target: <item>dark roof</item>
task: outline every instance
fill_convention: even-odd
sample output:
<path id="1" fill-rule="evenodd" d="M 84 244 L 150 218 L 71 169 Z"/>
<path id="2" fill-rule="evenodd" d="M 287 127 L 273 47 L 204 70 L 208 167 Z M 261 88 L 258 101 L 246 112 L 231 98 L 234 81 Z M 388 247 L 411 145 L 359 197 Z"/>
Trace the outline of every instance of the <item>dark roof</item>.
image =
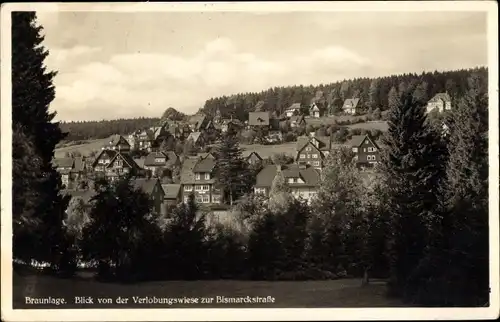
<path id="1" fill-rule="evenodd" d="M 449 94 L 447 93 L 437 93 L 434 97 L 429 100 L 429 102 L 435 102 L 439 100 L 442 100 L 446 102 L 451 102 L 451 98 Z"/>
<path id="2" fill-rule="evenodd" d="M 247 161 L 252 155 L 256 156 L 259 160 L 263 160 L 263 159 L 257 152 L 253 151 L 246 157 Z"/>
<path id="3" fill-rule="evenodd" d="M 306 136 L 300 136 L 297 138 L 296 149 L 297 152 L 303 149 L 309 142 L 311 138 L 312 137 Z"/>
<path id="4" fill-rule="evenodd" d="M 347 99 L 344 101 L 343 108 L 347 108 L 349 104 L 350 105 L 349 108 L 353 108 L 357 107 L 358 104 L 360 100 L 359 98 L 353 98 L 351 99 Z"/>
<path id="5" fill-rule="evenodd" d="M 330 140 L 331 140 L 330 136 L 320 136 L 316 135 L 314 138 L 318 140 L 319 144 L 318 148 L 323 151 L 325 150 L 329 150 L 330 148 Z"/>
<path id="6" fill-rule="evenodd" d="M 74 165 L 72 171 L 73 172 L 80 172 L 84 171 L 85 167 L 85 159 L 84 161 L 83 157 L 77 157 L 75 158 L 74 159 Z"/>
<path id="7" fill-rule="evenodd" d="M 268 126 L 270 123 L 270 113 L 268 112 L 250 112 L 249 115 L 249 125 L 252 126 Z"/>
<path id="8" fill-rule="evenodd" d="M 195 166 L 198 161 L 198 159 L 194 158 L 185 158 L 185 159 L 182 165 L 181 173 L 180 177 L 181 183 L 186 184 L 193 183 L 194 181 L 194 174 L 193 170 Z"/>
<path id="9" fill-rule="evenodd" d="M 201 159 L 198 161 L 193 169 L 193 172 L 206 173 L 211 172 L 213 169 L 215 165 L 215 161 L 213 158 L 207 157 L 202 159 Z"/>
<path id="10" fill-rule="evenodd" d="M 164 199 L 176 199 L 179 197 L 181 185 L 179 184 L 163 184 L 161 185 L 165 193 Z"/>
<path id="11" fill-rule="evenodd" d="M 351 139 L 346 142 L 347 145 L 352 146 L 357 146 L 361 145 L 364 140 L 367 136 L 365 135 L 353 135 Z"/>
<path id="12" fill-rule="evenodd" d="M 146 157 L 144 162 L 144 166 L 164 166 L 166 165 L 167 157 L 163 152 L 150 152 Z M 156 162 L 156 159 L 160 159 L 158 158 L 162 158 L 165 160 L 162 162 Z"/>
<path id="13" fill-rule="evenodd" d="M 121 135 L 116 134 L 111 136 L 110 135 L 109 142 L 109 146 L 111 146 L 112 147 L 117 145 L 120 141 L 122 138 L 128 145 L 128 141 Z"/>
<path id="14" fill-rule="evenodd" d="M 286 111 L 299 110 L 301 106 L 301 103 L 294 103 L 286 109 Z"/>
<path id="15" fill-rule="evenodd" d="M 309 186 L 318 186 L 321 179 L 319 171 L 311 167 L 304 168 L 300 168 L 298 164 L 290 164 L 281 166 L 281 170 L 283 175 L 285 179 L 290 178 L 301 178 L 305 183 L 288 183 L 288 185 L 292 187 Z M 269 165 L 265 167 L 258 173 L 255 186 L 258 187 L 265 187 L 270 188 L 275 177 L 278 171 L 278 166 L 274 165 Z"/>
<path id="16" fill-rule="evenodd" d="M 92 167 L 95 167 L 98 162 L 98 161 L 102 156 L 106 156 L 110 159 L 114 159 L 114 158 L 118 152 L 114 150 L 105 149 L 104 148 L 98 156 L 97 156 L 92 164 Z"/>
<path id="17" fill-rule="evenodd" d="M 204 124 L 205 126 L 206 116 L 203 114 L 196 114 L 192 116 L 189 119 L 188 123 L 195 126 L 196 130 L 200 130 L 201 129 Z"/>
<path id="18" fill-rule="evenodd" d="M 201 135 L 201 132 L 194 132 L 190 133 L 187 139 L 192 139 L 194 144 L 195 143 L 199 140 L 199 139 Z"/>
<path id="19" fill-rule="evenodd" d="M 136 189 L 140 189 L 141 190 L 147 194 L 151 194 L 155 185 L 160 181 L 157 179 L 137 178 L 132 180 L 133 187 Z"/>
<path id="20" fill-rule="evenodd" d="M 55 158 L 52 163 L 53 163 L 54 166 L 58 168 L 72 168 L 74 163 L 74 159 L 72 158 Z"/>
<path id="21" fill-rule="evenodd" d="M 136 163 L 138 167 L 142 169 L 143 167 L 144 169 L 145 159 L 146 158 L 142 157 L 140 158 L 135 158 L 133 159 L 135 163 Z"/>
<path id="22" fill-rule="evenodd" d="M 108 167 L 113 164 L 114 160 L 116 159 L 118 155 L 133 169 L 140 169 L 136 162 L 134 160 L 129 154 L 117 152 L 108 165 Z"/>

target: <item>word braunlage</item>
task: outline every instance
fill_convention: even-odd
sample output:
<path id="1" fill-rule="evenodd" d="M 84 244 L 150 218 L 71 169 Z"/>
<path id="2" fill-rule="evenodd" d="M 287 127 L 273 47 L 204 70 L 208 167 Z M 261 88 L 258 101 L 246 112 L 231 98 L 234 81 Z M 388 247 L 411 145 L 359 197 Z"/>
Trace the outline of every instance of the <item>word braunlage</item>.
<path id="1" fill-rule="evenodd" d="M 248 296 L 242 297 L 227 297 L 223 296 L 209 297 L 182 297 L 176 298 L 149 296 L 143 297 L 136 296 L 128 297 L 118 297 L 114 299 L 110 298 L 96 298 L 88 296 L 75 296 L 70 303 L 64 298 L 59 298 L 49 297 L 43 298 L 25 297 L 25 303 L 36 305 L 45 304 L 58 306 L 68 304 L 85 304 L 89 305 L 98 304 L 164 304 L 168 305 L 185 304 L 258 304 L 275 303 L 276 299 L 271 296 L 262 297 L 256 296 L 252 297 Z"/>

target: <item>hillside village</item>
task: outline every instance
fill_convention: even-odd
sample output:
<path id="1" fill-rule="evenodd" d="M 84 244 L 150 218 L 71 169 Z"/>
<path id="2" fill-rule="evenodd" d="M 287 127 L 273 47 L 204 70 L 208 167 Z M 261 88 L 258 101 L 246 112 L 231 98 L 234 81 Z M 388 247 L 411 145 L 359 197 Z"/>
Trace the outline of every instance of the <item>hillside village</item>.
<path id="1" fill-rule="evenodd" d="M 162 120 L 158 125 L 125 135 L 112 135 L 106 145 L 93 156 L 70 156 L 54 159 L 54 164 L 61 177 L 67 194 L 81 197 L 88 202 L 93 194 L 93 183 L 101 177 L 113 181 L 126 175 L 131 175 L 134 183 L 151 197 L 156 212 L 166 214 L 171 207 L 188 200 L 190 194 L 194 194 L 196 202 L 211 209 L 222 210 L 229 208 L 222 203 L 221 193 L 215 184 L 213 169 L 215 165 L 214 147 L 220 142 L 221 136 L 230 133 L 238 136 L 245 132 L 254 132 L 254 142 L 281 147 L 289 133 L 293 133 L 287 152 L 264 157 L 257 150 L 247 149 L 242 153 L 248 166 L 255 170 L 254 193 L 268 196 L 273 181 L 278 171 L 284 176 L 291 188 L 293 196 L 311 201 L 315 196 L 321 181 L 321 173 L 326 165 L 325 161 L 332 150 L 345 147 L 352 150 L 356 164 L 360 170 L 369 172 L 379 161 L 379 154 L 383 146 L 380 137 L 381 131 L 346 131 L 338 125 L 346 115 L 362 115 L 358 108 L 359 98 L 345 99 L 341 113 L 331 107 L 318 104 L 324 93 L 319 91 L 306 108 L 295 102 L 280 115 L 262 110 L 263 102 L 259 102 L 248 116 L 248 121 L 242 122 L 237 119 L 223 117 L 219 110 L 212 116 L 199 113 L 191 116 L 185 121 Z M 451 99 L 448 93 L 439 93 L 429 101 L 426 109 L 428 113 L 451 111 Z M 311 125 L 319 121 L 325 122 L 319 127 Z M 330 127 L 324 130 L 325 123 L 335 128 Z M 339 138 L 338 131 L 346 133 Z M 184 148 L 178 149 L 179 143 Z M 378 119 L 375 123 L 384 122 Z"/>

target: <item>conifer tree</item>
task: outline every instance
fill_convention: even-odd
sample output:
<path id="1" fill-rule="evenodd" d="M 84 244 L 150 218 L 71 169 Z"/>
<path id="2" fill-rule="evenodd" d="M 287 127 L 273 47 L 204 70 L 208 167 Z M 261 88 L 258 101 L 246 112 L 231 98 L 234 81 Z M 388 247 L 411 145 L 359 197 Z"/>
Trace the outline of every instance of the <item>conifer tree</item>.
<path id="1" fill-rule="evenodd" d="M 250 190 L 252 184 L 248 167 L 242 156 L 242 151 L 239 145 L 239 141 L 237 135 L 231 132 L 227 132 L 222 138 L 222 140 L 215 152 L 216 159 L 214 171 L 215 175 L 216 183 L 223 190 L 225 199 L 232 205 L 237 198 Z"/>
<path id="2" fill-rule="evenodd" d="M 421 288 L 429 290 L 424 295 L 431 304 L 459 306 L 484 305 L 488 303 L 489 293 L 489 254 L 488 207 L 488 100 L 487 93 L 481 88 L 480 79 L 476 74 L 469 79 L 469 89 L 466 95 L 460 99 L 453 112 L 453 122 L 450 130 L 449 147 L 450 157 L 447 165 L 443 201 L 444 209 L 439 228 L 442 239 L 435 256 L 431 258 L 434 262 L 428 283 Z"/>
<path id="3" fill-rule="evenodd" d="M 438 187 L 442 179 L 444 168 L 444 152 L 438 135 L 434 133 L 427 124 L 423 104 L 414 99 L 409 93 L 403 93 L 399 106 L 391 110 L 389 116 L 389 130 L 384 139 L 385 147 L 381 154 L 382 158 L 380 169 L 384 176 L 384 185 L 388 196 L 386 202 L 388 211 L 390 230 L 392 234 L 389 239 L 389 247 L 388 252 L 391 272 L 390 292 L 411 298 L 418 282 L 413 276 L 414 271 L 424 257 L 428 240 L 428 228 L 434 221 L 436 207 L 438 200 Z"/>
<path id="4" fill-rule="evenodd" d="M 388 94 L 388 107 L 390 110 L 396 108 L 399 104 L 399 96 L 398 92 L 395 87 L 392 87 Z"/>
<path id="5" fill-rule="evenodd" d="M 49 53 L 42 45 L 44 38 L 41 26 L 37 25 L 35 12 L 13 12 L 12 17 L 12 118 L 14 134 L 13 147 L 18 150 L 13 152 L 13 181 L 26 183 L 13 185 L 13 199 L 30 198 L 23 203 L 14 202 L 13 215 L 14 246 L 13 253 L 15 258 L 21 257 L 27 261 L 34 259 L 51 263 L 53 268 L 57 268 L 64 249 L 64 232 L 62 226 L 64 212 L 69 201 L 60 194 L 61 184 L 60 176 L 52 167 L 55 145 L 64 138 L 58 123 L 52 121 L 56 115 L 48 110 L 55 94 L 53 79 L 56 73 L 47 71 L 44 62 Z M 19 154 L 19 148 L 29 152 L 35 162 L 33 166 L 21 165 L 25 161 L 32 162 Z M 22 242 L 18 237 L 23 234 Z M 18 142 L 25 139 L 25 143 Z"/>
<path id="6" fill-rule="evenodd" d="M 141 190 L 133 187 L 130 178 L 126 177 L 112 183 L 103 182 L 98 185 L 96 195 L 91 200 L 93 206 L 89 214 L 90 223 L 83 228 L 83 256 L 87 260 L 99 263 L 101 276 L 107 271 L 113 276 L 119 278 L 130 278 L 132 273 L 142 273 L 136 269 L 147 256 L 139 256 L 151 246 L 151 238 L 157 236 L 153 233 L 155 224 L 152 214 L 152 205 L 148 196 Z M 112 271 L 108 271 L 111 267 L 115 267 Z"/>

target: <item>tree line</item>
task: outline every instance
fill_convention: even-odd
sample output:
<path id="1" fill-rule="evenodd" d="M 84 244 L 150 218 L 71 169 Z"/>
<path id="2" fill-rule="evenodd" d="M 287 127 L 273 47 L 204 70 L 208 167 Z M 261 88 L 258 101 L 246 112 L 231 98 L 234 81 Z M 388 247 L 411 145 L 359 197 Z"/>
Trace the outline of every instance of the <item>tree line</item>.
<path id="1" fill-rule="evenodd" d="M 332 279 L 347 276 L 359 276 L 366 284 L 371 276 L 388 278 L 388 296 L 396 296 L 409 303 L 432 306 L 486 306 L 489 299 L 488 189 L 488 97 L 481 73 L 473 74 L 467 79 L 467 87 L 448 117 L 449 133 L 444 136 L 428 123 L 425 104 L 414 91 L 402 90 L 395 96 L 388 116 L 389 130 L 382 138 L 384 145 L 380 163 L 371 174 L 357 170 L 350 149 L 335 150 L 329 155 L 317 196 L 311 203 L 292 197 L 292 189 L 280 171 L 273 180 L 269 198 L 251 193 L 251 169 L 245 165 L 234 133 L 226 134 L 216 150 L 216 185 L 222 191 L 224 202 L 230 205 L 230 215 L 238 223 L 231 227 L 207 224 L 208 210 L 198 207 L 192 194 L 187 203 L 181 203 L 164 216 L 156 214 L 147 195 L 133 187 L 128 177 L 113 183 L 98 181 L 90 205 L 77 198 L 69 199 L 61 193 L 61 180 L 51 164 L 55 146 L 64 136 L 47 110 L 54 97 L 53 74 L 44 70 L 43 61 L 47 53 L 40 44 L 43 40 L 33 12 L 19 12 L 12 15 L 13 31 L 12 78 L 13 94 L 13 257 L 28 264 L 33 260 L 48 263 L 55 274 L 73 275 L 80 260 L 97 267 L 97 277 L 108 280 L 133 281 L 148 279 L 203 279 L 242 278 L 260 280 Z"/>
<path id="2" fill-rule="evenodd" d="M 155 126 L 158 126 L 165 121 L 168 120 L 178 121 L 185 120 L 186 115 L 169 106 L 164 112 L 160 118 L 156 117 L 143 117 L 127 119 L 122 118 L 113 120 L 89 121 L 60 122 L 61 131 L 67 133 L 65 140 L 70 141 L 75 141 L 106 138 L 114 134 L 127 135 L 136 131 L 141 130 Z"/>
<path id="3" fill-rule="evenodd" d="M 318 106 L 326 111 L 336 112 L 340 110 L 345 99 L 352 98 L 360 98 L 359 105 L 361 111 L 370 112 L 377 110 L 383 111 L 389 109 L 396 95 L 411 89 L 420 100 L 427 101 L 437 93 L 446 92 L 453 98 L 459 97 L 465 94 L 467 90 L 467 79 L 473 74 L 478 76 L 482 87 L 486 87 L 487 79 L 487 67 L 479 67 L 470 69 L 464 69 L 453 71 L 444 71 L 424 72 L 420 74 L 412 73 L 374 78 L 358 78 L 340 81 L 333 83 L 307 86 L 301 85 L 269 88 L 260 92 L 243 93 L 227 96 L 214 97 L 207 100 L 201 110 L 208 115 L 214 116 L 218 108 L 224 117 L 232 116 L 243 121 L 248 120 L 248 113 L 254 111 L 258 102 L 262 102 L 260 110 L 274 112 L 279 116 L 290 106 L 294 103 L 299 103 L 303 106 L 308 106 L 318 91 L 322 91 L 323 95 L 317 102 Z"/>

